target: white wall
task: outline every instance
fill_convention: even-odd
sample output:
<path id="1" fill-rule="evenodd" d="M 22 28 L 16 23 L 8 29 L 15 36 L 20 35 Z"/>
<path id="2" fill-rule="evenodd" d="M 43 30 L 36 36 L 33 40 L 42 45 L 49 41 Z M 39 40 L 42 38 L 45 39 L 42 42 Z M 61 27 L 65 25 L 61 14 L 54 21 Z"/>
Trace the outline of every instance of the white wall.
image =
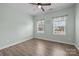
<path id="1" fill-rule="evenodd" d="M 3 48 L 4 48 L 10 45 L 14 44 L 18 42 L 21 42 L 25 40 L 31 39 L 33 36 L 33 24 L 32 17 L 28 15 L 23 14 L 16 10 L 10 7 L 6 6 L 0 5 L 0 49 Z"/>
<path id="2" fill-rule="evenodd" d="M 75 33 L 74 35 L 75 31 L 75 7 L 73 6 L 71 7 L 69 7 L 58 11 L 45 14 L 41 15 L 37 15 L 35 18 L 34 23 L 34 37 L 37 38 L 41 38 L 47 40 L 61 42 L 63 43 L 74 44 L 75 40 Z M 63 15 L 68 15 L 68 17 L 66 21 L 66 35 L 53 35 L 53 21 L 52 17 L 61 16 Z M 36 30 L 36 22 L 41 19 L 44 19 L 45 21 L 45 33 L 41 34 L 42 33 L 37 33 Z"/>
<path id="3" fill-rule="evenodd" d="M 79 4 L 77 4 L 76 7 L 76 24 L 75 22 L 76 26 L 76 34 L 75 32 L 76 36 L 75 34 L 76 38 L 76 44 L 75 44 L 78 49 L 79 49 Z"/>

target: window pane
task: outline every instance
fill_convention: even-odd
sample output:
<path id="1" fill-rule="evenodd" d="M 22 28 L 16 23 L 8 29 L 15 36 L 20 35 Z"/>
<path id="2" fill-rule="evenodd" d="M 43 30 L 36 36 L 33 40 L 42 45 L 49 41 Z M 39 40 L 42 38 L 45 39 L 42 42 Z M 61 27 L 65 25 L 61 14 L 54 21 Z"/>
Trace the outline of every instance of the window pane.
<path id="1" fill-rule="evenodd" d="M 44 31 L 44 20 L 41 20 L 37 22 L 37 32 L 43 33 Z"/>
<path id="2" fill-rule="evenodd" d="M 60 35 L 65 35 L 65 22 L 66 16 L 62 16 L 64 17 L 57 17 L 53 19 L 53 34 Z"/>

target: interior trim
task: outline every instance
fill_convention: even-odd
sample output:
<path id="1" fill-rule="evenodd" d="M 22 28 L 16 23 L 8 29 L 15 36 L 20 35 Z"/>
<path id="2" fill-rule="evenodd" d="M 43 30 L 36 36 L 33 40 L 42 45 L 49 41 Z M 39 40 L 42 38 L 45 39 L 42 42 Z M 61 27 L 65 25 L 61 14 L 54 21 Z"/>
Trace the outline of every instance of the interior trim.
<path id="1" fill-rule="evenodd" d="M 10 47 L 23 42 L 29 40 L 30 40 L 34 37 L 28 37 L 26 40 L 26 37 L 24 41 L 24 39 L 20 41 L 14 43 L 1 47 L 0 46 L 0 50 Z"/>

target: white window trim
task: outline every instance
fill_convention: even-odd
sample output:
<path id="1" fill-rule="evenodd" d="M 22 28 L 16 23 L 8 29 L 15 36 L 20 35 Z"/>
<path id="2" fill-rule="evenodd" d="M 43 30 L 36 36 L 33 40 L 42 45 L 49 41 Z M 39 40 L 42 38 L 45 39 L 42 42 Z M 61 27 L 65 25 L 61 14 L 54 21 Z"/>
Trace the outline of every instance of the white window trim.
<path id="1" fill-rule="evenodd" d="M 36 28 L 37 30 L 36 29 L 37 33 L 44 33 L 44 25 L 43 27 L 43 31 L 38 31 L 38 23 L 42 21 L 45 23 L 45 21 L 43 20 L 38 20 L 36 24 Z"/>
<path id="2" fill-rule="evenodd" d="M 67 15 L 63 16 L 62 17 L 66 17 L 64 20 L 65 21 L 65 25 L 64 25 L 64 32 L 63 33 L 55 33 L 55 31 L 54 31 L 54 22 L 55 22 L 54 19 L 58 17 L 55 17 L 53 18 L 53 35 L 66 35 L 66 20 L 67 20 Z M 60 17 L 61 17 L 61 16 Z"/>

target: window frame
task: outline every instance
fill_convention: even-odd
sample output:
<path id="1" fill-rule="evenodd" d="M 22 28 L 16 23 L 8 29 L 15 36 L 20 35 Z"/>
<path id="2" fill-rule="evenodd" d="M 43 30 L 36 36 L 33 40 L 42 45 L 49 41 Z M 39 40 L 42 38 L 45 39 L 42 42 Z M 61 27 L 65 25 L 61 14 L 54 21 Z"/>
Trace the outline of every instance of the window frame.
<path id="1" fill-rule="evenodd" d="M 53 17 L 53 35 L 66 35 L 66 24 L 67 16 L 69 15 L 65 15 L 63 16 Z M 56 19 L 59 21 L 60 24 L 62 22 L 56 18 L 60 18 L 61 18 L 61 21 L 64 17 L 64 21 L 63 19 L 64 23 L 64 26 L 63 24 L 64 30 L 64 32 L 63 33 L 59 32 L 58 33 L 54 30 L 56 30 L 55 25 L 57 28 L 59 26 L 60 27 L 62 26 L 57 25 L 57 26 L 55 24 L 56 20 L 55 22 Z M 55 34 L 55 32 L 56 32 L 56 33 Z M 62 18 L 62 17 L 63 17 L 63 18 Z"/>
<path id="2" fill-rule="evenodd" d="M 38 20 L 36 23 L 36 32 L 39 33 L 44 33 L 46 31 L 44 30 L 45 24 L 45 20 Z M 43 21 L 43 26 L 41 25 L 43 27 L 43 31 L 39 31 L 38 26 L 39 28 L 39 24 L 37 23 L 42 23 Z"/>

